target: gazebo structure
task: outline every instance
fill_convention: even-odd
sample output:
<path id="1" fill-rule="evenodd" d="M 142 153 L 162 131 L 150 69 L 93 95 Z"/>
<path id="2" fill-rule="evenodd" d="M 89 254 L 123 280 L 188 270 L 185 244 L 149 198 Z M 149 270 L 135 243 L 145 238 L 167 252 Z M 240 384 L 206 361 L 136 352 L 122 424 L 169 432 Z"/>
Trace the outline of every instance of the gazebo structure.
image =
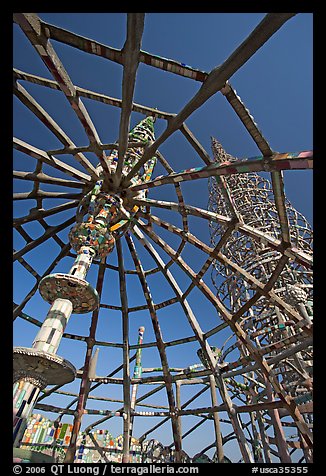
<path id="1" fill-rule="evenodd" d="M 14 456 L 17 461 L 57 461 L 72 462 L 118 461 L 125 462 L 237 462 L 225 445 L 235 442 L 242 462 L 312 462 L 312 329 L 313 325 L 312 230 L 307 221 L 290 203 L 284 193 L 283 170 L 312 169 L 313 151 L 274 152 L 228 79 L 295 14 L 270 12 L 222 64 L 208 73 L 141 50 L 144 13 L 127 13 L 127 38 L 121 51 L 45 22 L 33 13 L 16 13 L 14 19 L 54 78 L 48 79 L 14 68 L 14 94 L 62 144 L 61 148 L 44 150 L 14 137 L 14 149 L 36 160 L 35 170 L 14 171 L 14 179 L 33 182 L 33 190 L 14 193 L 14 200 L 34 201 L 27 214 L 14 218 L 14 228 L 24 243 L 19 250 L 14 249 L 14 258 L 36 282 L 21 302 L 14 302 L 14 319 L 23 320 L 38 328 L 28 346 L 14 346 Z M 217 139 L 212 138 L 212 154 L 206 151 L 184 122 L 211 97 L 220 92 L 235 112 L 260 151 L 260 155 L 240 160 L 227 153 Z M 196 95 L 176 114 L 134 103 L 135 80 L 140 63 L 202 83 Z M 56 41 L 123 66 L 122 100 L 74 85 L 52 44 Z M 25 82 L 62 92 L 84 129 L 89 145 L 75 144 L 58 123 L 24 87 Z M 103 144 L 85 104 L 85 99 L 121 109 L 119 135 L 115 143 Z M 200 167 L 176 171 L 158 148 L 179 130 L 204 164 Z M 209 209 L 186 204 L 181 184 L 209 178 Z M 176 331 L 181 313 L 192 335 L 165 340 L 158 315 L 162 309 L 170 310 Z M 51 240 L 60 251 L 41 274 L 29 263 L 29 254 Z M 189 295 L 195 290 L 211 303 L 214 313 L 208 330 L 203 330 L 200 317 L 189 304 Z M 211 430 L 212 443 L 201 447 L 199 438 L 197 454 L 189 456 L 183 449 L 183 440 L 205 424 Z M 80 368 L 59 352 L 62 341 L 76 342 L 87 347 Z M 105 375 L 97 375 L 102 351 L 120 349 L 121 363 Z M 153 295 L 151 281 L 160 275 L 170 296 L 159 302 Z M 66 326 L 89 315 L 89 335 L 66 332 Z M 192 232 L 188 223 L 194 217 L 211 232 L 209 244 Z M 184 347 L 187 365 L 179 367 L 170 362 L 169 349 Z M 107 340 L 99 340 L 97 332 L 108 314 L 118 312 L 121 318 L 106 328 Z M 167 423 L 172 425 L 172 440 L 168 446 L 152 435 Z M 136 279 L 143 305 L 130 305 L 129 280 Z M 199 249 L 205 259 L 199 268 L 185 257 L 185 249 Z M 120 304 L 108 304 L 106 292 L 114 275 Z M 132 314 L 146 312 L 148 323 L 137 320 L 137 340 L 131 341 Z M 111 418 L 121 418 L 122 434 L 115 439 L 109 430 Z M 137 418 L 149 421 L 154 417 L 159 422 L 135 434 Z M 41 311 L 34 317 L 24 309 L 37 298 L 42 300 Z M 187 289 L 179 287 L 176 268 L 189 278 Z M 160 366 L 146 357 L 146 350 L 157 348 Z M 121 327 L 122 342 L 111 340 L 112 325 Z M 183 423 L 188 416 L 196 416 L 197 423 L 184 432 Z M 42 231 L 36 238 L 27 231 L 30 224 L 37 224 Z M 110 387 L 122 388 L 122 400 L 110 395 Z M 94 396 L 94 389 L 106 387 L 109 397 Z M 166 127 L 158 138 L 155 132 L 158 121 L 166 122 Z M 166 393 L 166 405 L 156 404 L 156 395 Z M 82 427 L 84 416 L 99 417 L 87 426 Z M 45 202 L 50 199 L 63 202 L 47 209 Z M 131 118 L 132 112 L 140 113 L 141 119 L 136 124 Z M 72 382 L 80 388 L 74 393 L 66 389 Z M 150 194 L 161 189 L 167 194 L 154 198 Z M 53 421 L 42 416 L 39 411 L 54 415 Z M 59 406 L 59 397 L 71 398 Z M 63 424 L 63 417 L 70 417 L 72 422 Z M 52 190 L 42 188 L 43 184 L 52 185 Z M 165 173 L 157 176 L 158 165 Z M 204 404 L 191 405 L 197 398 Z M 189 397 L 182 401 L 183 390 Z M 155 339 L 147 340 L 146 332 Z"/>

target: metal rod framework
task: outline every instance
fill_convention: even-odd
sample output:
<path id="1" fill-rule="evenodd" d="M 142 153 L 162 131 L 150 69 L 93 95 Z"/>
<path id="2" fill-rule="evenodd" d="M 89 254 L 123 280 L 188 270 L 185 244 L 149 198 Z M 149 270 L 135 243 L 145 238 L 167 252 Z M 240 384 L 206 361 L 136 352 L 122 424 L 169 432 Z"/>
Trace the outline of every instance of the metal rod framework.
<path id="1" fill-rule="evenodd" d="M 14 424 L 15 446 L 35 449 L 37 443 L 28 440 L 27 420 L 34 410 L 57 413 L 51 451 L 54 456 L 64 414 L 72 420 L 62 459 L 65 463 L 85 462 L 85 448 L 102 461 L 108 462 L 115 451 L 123 463 L 131 463 L 138 450 L 142 462 L 198 462 L 204 457 L 213 462 L 224 463 L 233 459 L 225 446 L 229 440 L 236 440 L 244 463 L 270 463 L 274 456 L 284 463 L 291 464 L 293 452 L 300 452 L 302 461 L 312 462 L 313 319 L 312 230 L 307 221 L 287 200 L 284 188 L 283 171 L 308 170 L 313 167 L 313 151 L 279 153 L 273 150 L 244 103 L 229 80 L 295 13 L 269 13 L 223 63 L 208 72 L 141 50 L 145 13 L 127 13 L 126 42 L 121 50 L 44 22 L 35 13 L 14 13 L 14 20 L 52 75 L 52 80 L 14 69 L 14 95 L 63 145 L 42 150 L 19 138 L 14 138 L 13 145 L 22 164 L 26 155 L 36 160 L 35 170 L 18 167 L 13 173 L 15 183 L 26 186 L 14 193 L 15 206 L 34 206 L 13 219 L 14 231 L 24 243 L 13 255 L 14 261 L 36 282 L 23 299 L 14 303 L 14 316 L 39 329 L 31 348 L 15 347 Z M 222 93 L 262 155 L 239 160 L 226 152 L 213 137 L 211 155 L 184 122 L 216 92 Z M 169 112 L 133 102 L 139 63 L 199 82 L 200 89 L 179 112 Z M 118 99 L 74 85 L 51 41 L 121 64 L 122 70 L 122 97 Z M 54 119 L 22 85 L 24 81 L 56 90 L 67 100 L 89 142 L 86 146 L 75 143 Z M 104 144 L 81 98 L 121 109 L 118 141 Z M 177 131 L 203 165 L 181 170 L 158 150 Z M 77 345 L 86 344 L 84 363 L 79 370 L 56 353 L 62 338 L 75 340 Z M 184 450 L 186 437 L 206 424 L 210 426 L 214 436 L 213 443 L 189 457 Z M 111 450 L 108 442 L 102 446 L 95 435 L 96 428 L 116 417 L 121 417 L 122 431 L 118 446 Z M 185 203 L 183 181 L 191 185 L 196 179 L 209 188 L 208 210 Z M 122 364 L 102 376 L 95 374 L 100 347 L 120 349 Z M 176 327 L 183 318 L 191 335 L 165 340 L 160 323 L 160 311 L 167 310 Z M 196 316 L 189 302 L 197 292 L 213 306 L 208 328 L 204 333 L 200 311 Z M 91 311 L 89 334 L 83 335 L 64 331 L 67 323 L 87 308 Z M 37 290 L 52 305 L 45 319 L 23 312 L 24 307 L 32 304 Z M 139 327 L 137 344 L 132 339 L 133 318 L 142 313 L 150 320 L 155 338 L 144 339 L 144 324 Z M 50 249 L 53 243 L 61 249 L 56 256 L 50 251 L 45 273 L 35 264 L 33 256 L 41 245 Z M 144 299 L 141 305 L 128 305 L 128 286 L 132 276 L 137 276 Z M 169 421 L 172 427 L 172 444 L 165 446 L 155 439 L 156 431 Z M 106 296 L 113 275 L 119 281 L 120 303 L 113 303 Z M 192 216 L 210 232 L 210 244 L 199 238 L 192 230 Z M 156 301 L 153 281 L 159 277 L 171 294 Z M 183 367 L 172 362 L 175 348 L 190 356 L 189 367 Z M 160 419 L 138 436 L 135 423 L 137 418 Z M 53 273 L 61 259 L 75 260 L 68 274 Z M 122 342 L 112 342 L 110 326 L 118 324 L 121 314 Z M 90 266 L 97 271 L 95 289 L 84 279 Z M 158 349 L 159 367 L 147 360 L 147 349 Z M 79 393 L 66 391 L 65 383 L 80 378 Z M 79 162 L 78 169 L 55 157 L 66 154 Z M 165 121 L 165 128 L 157 139 L 154 134 L 154 121 Z M 162 194 L 172 189 L 175 199 L 168 193 L 165 199 L 150 198 L 154 187 Z M 97 336 L 98 323 L 103 319 L 108 321 L 106 336 Z M 184 420 L 193 415 L 200 420 L 183 433 Z M 50 399 L 55 396 L 73 397 L 68 404 L 60 405 Z M 176 277 L 175 267 L 191 281 L 184 287 Z M 147 116 L 132 129 L 132 112 Z M 121 389 L 122 399 L 110 394 L 112 384 Z M 93 415 L 95 420 L 82 429 L 84 415 Z M 153 171 L 157 162 L 166 171 L 158 178 Z M 181 399 L 184 387 L 193 393 L 185 403 Z M 100 386 L 109 396 L 89 395 Z M 40 226 L 44 231 L 35 238 L 30 229 Z M 40 376 L 39 366 L 51 366 L 52 370 Z M 188 406 L 199 397 L 207 399 L 194 408 Z M 189 261 L 189 252 L 197 258 L 200 263 L 197 267 Z M 155 400 L 159 392 L 165 395 L 165 405 Z M 97 408 L 98 401 L 115 407 Z M 110 256 L 116 246 L 116 264 Z M 134 373 L 130 375 L 130 363 L 134 360 Z M 270 180 L 262 176 L 260 172 L 269 172 Z M 197 356 L 193 355 L 195 342 L 198 347 Z M 208 458 L 207 451 L 214 451 L 214 457 Z M 87 408 L 88 399 L 95 407 Z M 92 153 L 99 164 L 92 163 Z"/>

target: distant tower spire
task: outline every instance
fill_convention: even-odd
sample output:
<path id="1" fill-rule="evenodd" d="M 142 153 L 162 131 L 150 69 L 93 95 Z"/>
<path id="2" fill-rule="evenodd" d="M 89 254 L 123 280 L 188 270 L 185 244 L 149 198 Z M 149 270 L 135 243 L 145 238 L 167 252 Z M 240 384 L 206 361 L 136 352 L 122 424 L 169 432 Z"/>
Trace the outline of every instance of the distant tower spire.
<path id="1" fill-rule="evenodd" d="M 211 136 L 211 148 L 213 153 L 214 161 L 219 163 L 232 162 L 237 160 L 236 158 L 229 154 L 225 151 L 221 144 L 215 137 Z"/>
<path id="2" fill-rule="evenodd" d="M 212 280 L 219 298 L 230 312 L 236 314 L 257 292 L 256 286 L 246 276 L 246 272 L 265 285 L 271 278 L 280 261 L 281 253 L 268 245 L 268 240 L 262 237 L 279 240 L 281 232 L 272 184 L 264 177 L 254 172 L 225 175 L 222 182 L 219 178 L 212 177 L 209 182 L 209 204 L 208 209 L 212 212 L 232 218 L 235 209 L 238 219 L 258 233 L 257 237 L 234 230 L 225 244 L 221 247 L 220 252 L 230 261 L 237 264 L 244 272 L 236 272 L 230 265 L 216 260 L 213 267 Z M 302 321 L 296 323 L 290 319 L 284 309 L 278 306 L 266 295 L 261 295 L 253 304 L 244 311 L 238 321 L 248 337 L 266 358 L 274 356 L 277 349 L 291 349 L 291 341 L 297 344 L 305 338 L 301 330 Z M 289 260 L 284 265 L 274 282 L 273 290 L 277 296 L 300 312 L 304 322 L 309 326 L 312 322 L 312 300 L 313 280 L 311 271 L 297 262 Z M 312 347 L 308 346 L 305 353 L 298 352 L 291 357 L 289 364 L 282 360 L 273 366 L 273 370 L 278 376 L 284 389 L 291 397 L 296 404 L 311 400 L 312 394 L 306 383 L 311 381 L 312 373 Z M 285 203 L 292 246 L 307 254 L 312 254 L 312 230 L 306 219 L 285 198 Z M 275 432 L 277 445 L 282 462 L 291 461 L 287 444 L 285 440 L 278 412 L 272 420 Z M 212 137 L 211 142 L 214 161 L 220 164 L 232 162 L 236 159 L 226 152 L 218 140 Z M 216 246 L 225 232 L 227 225 L 211 221 L 210 226 L 212 247 Z M 239 341 L 234 344 L 241 358 L 246 358 L 246 351 Z M 303 413 L 303 417 L 307 425 L 312 424 L 311 415 Z M 234 209 L 230 208 L 225 192 L 226 188 Z M 265 386 L 266 382 L 261 379 L 261 384 Z"/>

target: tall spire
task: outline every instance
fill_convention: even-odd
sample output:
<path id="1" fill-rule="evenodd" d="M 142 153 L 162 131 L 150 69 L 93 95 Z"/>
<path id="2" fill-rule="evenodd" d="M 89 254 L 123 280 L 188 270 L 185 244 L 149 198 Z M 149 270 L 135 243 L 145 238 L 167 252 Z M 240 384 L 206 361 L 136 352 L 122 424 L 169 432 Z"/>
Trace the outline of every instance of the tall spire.
<path id="1" fill-rule="evenodd" d="M 211 148 L 213 153 L 214 161 L 219 163 L 232 162 L 237 160 L 236 158 L 229 154 L 225 151 L 221 144 L 215 137 L 211 136 Z"/>
<path id="2" fill-rule="evenodd" d="M 138 139 L 139 141 L 143 141 L 147 143 L 149 140 L 153 141 L 155 140 L 155 136 L 154 127 L 155 117 L 151 116 L 147 116 L 146 118 L 141 121 L 130 131 L 129 135 L 129 139 Z"/>
<path id="3" fill-rule="evenodd" d="M 247 306 L 238 321 L 248 340 L 252 340 L 258 351 L 267 358 L 275 355 L 276 350 L 291 351 L 292 342 L 304 342 L 305 336 L 301 330 L 302 325 L 312 325 L 312 295 L 313 281 L 311 271 L 304 266 L 290 260 L 284 264 L 274 281 L 273 290 L 277 297 L 295 309 L 303 317 L 297 323 L 290 319 L 285 309 L 278 305 L 266 295 L 262 295 L 249 306 L 247 305 L 257 292 L 256 285 L 252 283 L 246 273 L 266 285 L 280 265 L 280 252 L 268 246 L 268 238 L 278 240 L 281 232 L 280 222 L 276 205 L 277 199 L 271 182 L 256 172 L 230 174 L 224 177 L 210 178 L 209 211 L 230 217 L 235 213 L 239 221 L 267 238 L 259 240 L 237 230 L 230 235 L 226 244 L 220 246 L 220 251 L 229 260 L 224 265 L 215 260 L 212 272 L 212 280 L 218 296 L 229 311 L 235 315 Z M 273 371 L 281 378 L 282 392 L 292 398 L 293 406 L 312 399 L 311 389 L 312 373 L 311 346 L 306 347 L 307 352 L 295 352 L 288 361 L 281 360 L 273 366 Z M 307 254 L 312 254 L 312 230 L 305 218 L 285 199 L 292 246 Z M 289 450 L 278 411 L 274 410 L 270 414 L 271 422 L 274 428 L 275 440 L 281 462 L 291 462 Z M 211 137 L 212 149 L 215 163 L 226 164 L 237 160 L 226 152 L 218 141 Z M 226 230 L 226 225 L 215 222 L 210 222 L 211 246 L 217 246 Z M 312 422 L 309 414 L 304 414 L 298 426 L 300 435 L 309 434 L 309 427 Z M 257 379 L 265 388 L 269 400 L 274 401 L 274 392 L 269 383 L 257 373 Z M 242 359 L 248 356 L 238 341 L 236 345 Z M 310 450 L 302 443 L 307 461 L 311 459 Z M 235 272 L 230 263 L 235 263 L 243 272 Z M 232 345 L 221 354 L 221 361 L 232 347 Z M 251 396 L 247 394 L 248 403 L 252 401 Z M 230 201 L 234 209 L 230 210 Z"/>
<path id="4" fill-rule="evenodd" d="M 134 126 L 130 131 L 128 137 L 128 143 L 139 143 L 139 145 L 135 147 L 128 146 L 125 155 L 122 170 L 122 175 L 126 176 L 142 157 L 144 151 L 144 147 L 155 140 L 154 123 L 156 119 L 152 116 L 147 116 Z M 157 160 L 155 156 L 148 160 L 135 175 L 131 180 L 133 184 L 135 184 L 141 181 L 146 181 L 150 179 L 152 172 Z M 114 174 L 116 170 L 118 162 L 118 148 L 114 148 L 107 158 L 109 165 L 110 172 Z M 101 179 L 103 179 L 103 170 L 101 164 L 98 164 L 96 168 Z"/>

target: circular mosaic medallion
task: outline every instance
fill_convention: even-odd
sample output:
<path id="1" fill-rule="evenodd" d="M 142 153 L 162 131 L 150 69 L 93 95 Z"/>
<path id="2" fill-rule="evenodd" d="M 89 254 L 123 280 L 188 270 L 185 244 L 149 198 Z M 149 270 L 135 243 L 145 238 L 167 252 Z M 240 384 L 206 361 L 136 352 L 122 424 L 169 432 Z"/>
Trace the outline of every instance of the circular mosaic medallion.
<path id="1" fill-rule="evenodd" d="M 48 385 L 62 385 L 70 382 L 74 380 L 76 375 L 76 368 L 67 360 L 57 355 L 31 348 L 19 347 L 14 347 L 13 352 L 14 361 L 13 368 L 14 372 L 23 371 L 27 373 L 31 372 L 39 374 L 41 378 L 44 377 Z"/>
<path id="2" fill-rule="evenodd" d="M 57 273 L 46 276 L 40 281 L 39 288 L 39 292 L 44 299 L 51 304 L 58 298 L 71 300 L 73 307 L 73 313 L 81 314 L 93 311 L 99 307 L 99 297 L 97 291 L 85 280 L 68 274 Z"/>

